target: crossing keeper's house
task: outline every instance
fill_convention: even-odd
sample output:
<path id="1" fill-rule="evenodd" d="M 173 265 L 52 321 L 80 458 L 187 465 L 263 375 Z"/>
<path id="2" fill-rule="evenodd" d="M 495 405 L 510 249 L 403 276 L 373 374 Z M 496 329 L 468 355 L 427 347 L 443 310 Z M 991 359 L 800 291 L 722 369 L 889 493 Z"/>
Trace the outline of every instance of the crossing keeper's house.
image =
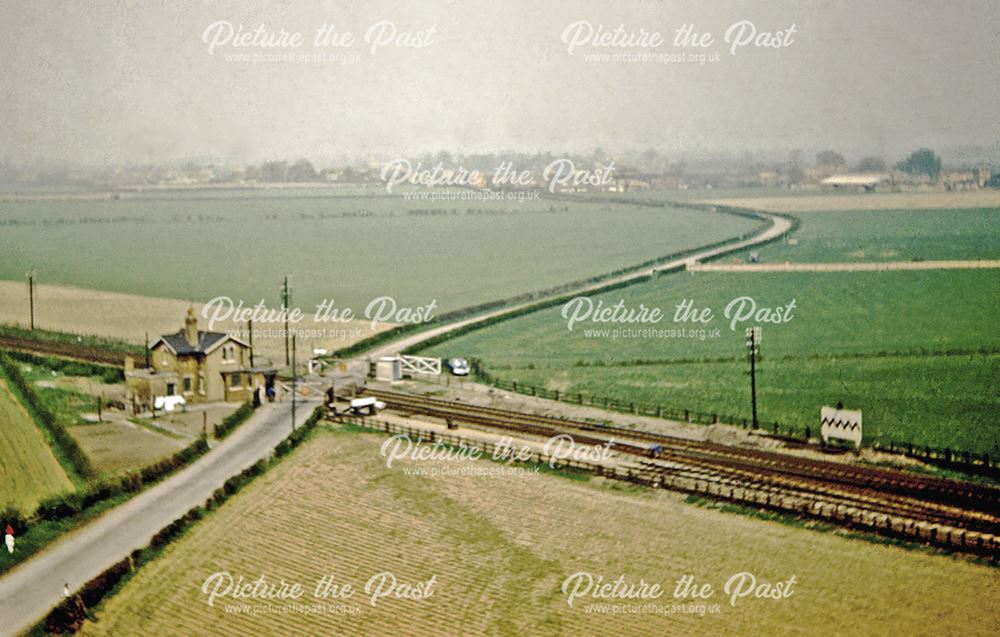
<path id="1" fill-rule="evenodd" d="M 220 332 L 200 331 L 193 311 L 189 309 L 183 329 L 173 334 L 163 335 L 149 348 L 149 368 L 136 368 L 134 359 L 126 358 L 125 371 L 128 400 L 140 408 L 148 408 L 158 396 L 183 396 L 187 402 L 243 402 L 251 399 L 255 391 L 260 390 L 262 394 L 273 386 L 277 370 L 250 366 L 251 348 L 249 344 L 233 336 Z"/>

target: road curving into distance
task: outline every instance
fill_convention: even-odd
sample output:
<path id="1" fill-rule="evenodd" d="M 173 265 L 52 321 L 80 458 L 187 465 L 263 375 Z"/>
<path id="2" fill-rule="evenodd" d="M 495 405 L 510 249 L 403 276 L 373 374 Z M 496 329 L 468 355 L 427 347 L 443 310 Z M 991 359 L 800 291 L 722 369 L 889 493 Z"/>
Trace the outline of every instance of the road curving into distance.
<path id="1" fill-rule="evenodd" d="M 641 281 L 655 275 L 659 271 L 679 267 L 685 267 L 720 255 L 766 243 L 782 236 L 792 229 L 794 223 L 786 217 L 757 211 L 751 211 L 756 215 L 770 222 L 769 226 L 759 233 L 750 238 L 703 250 L 671 261 L 667 261 L 650 267 L 582 286 L 574 290 L 564 291 L 555 296 L 580 295 L 596 291 L 611 285 Z M 546 301 L 542 298 L 462 319 L 405 336 L 377 346 L 360 355 L 364 359 L 376 359 L 383 356 L 392 356 L 439 336 L 511 313 L 518 312 Z"/>

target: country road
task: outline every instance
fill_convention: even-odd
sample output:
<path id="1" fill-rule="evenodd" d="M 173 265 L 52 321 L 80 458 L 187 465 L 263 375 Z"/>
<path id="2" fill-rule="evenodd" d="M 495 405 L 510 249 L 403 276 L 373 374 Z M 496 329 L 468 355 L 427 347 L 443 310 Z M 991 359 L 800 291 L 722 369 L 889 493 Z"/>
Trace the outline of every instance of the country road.
<path id="1" fill-rule="evenodd" d="M 154 534 L 195 506 L 203 504 L 225 481 L 261 459 L 269 456 L 275 446 L 291 432 L 291 403 L 275 403 L 265 405 L 230 436 L 190 466 L 69 534 L 0 578 L 0 635 L 18 635 L 43 618 L 49 610 L 61 601 L 64 582 L 73 591 L 136 549 L 146 546 Z M 297 423 L 301 423 L 318 403 L 305 401 L 297 413 Z"/>
<path id="2" fill-rule="evenodd" d="M 658 271 L 679 266 L 687 267 L 696 262 L 734 250 L 746 248 L 766 242 L 781 236 L 790 230 L 792 223 L 786 218 L 759 212 L 761 216 L 771 221 L 772 225 L 759 234 L 748 239 L 701 251 L 691 255 L 651 267 L 583 286 L 571 292 L 560 293 L 560 296 L 571 293 L 584 294 L 614 284 L 640 280 L 649 277 Z M 537 304 L 545 299 L 536 299 L 529 302 L 496 310 L 422 331 L 376 347 L 364 354 L 364 358 L 376 359 L 382 356 L 391 356 L 440 335 Z"/>

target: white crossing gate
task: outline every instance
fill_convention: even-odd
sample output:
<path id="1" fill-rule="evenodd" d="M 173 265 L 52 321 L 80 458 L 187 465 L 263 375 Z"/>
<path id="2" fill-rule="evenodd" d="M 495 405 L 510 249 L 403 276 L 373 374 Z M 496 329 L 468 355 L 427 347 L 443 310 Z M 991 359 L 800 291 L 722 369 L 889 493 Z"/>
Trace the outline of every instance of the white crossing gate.
<path id="1" fill-rule="evenodd" d="M 849 441 L 854 443 L 856 448 L 860 449 L 862 438 L 862 410 L 851 410 L 827 406 L 822 406 L 821 411 L 821 423 L 820 434 L 824 443 L 828 443 L 831 438 Z"/>
<path id="2" fill-rule="evenodd" d="M 403 374 L 419 374 L 440 375 L 442 372 L 442 366 L 440 358 L 401 355 L 399 358 L 401 365 L 401 370 Z"/>

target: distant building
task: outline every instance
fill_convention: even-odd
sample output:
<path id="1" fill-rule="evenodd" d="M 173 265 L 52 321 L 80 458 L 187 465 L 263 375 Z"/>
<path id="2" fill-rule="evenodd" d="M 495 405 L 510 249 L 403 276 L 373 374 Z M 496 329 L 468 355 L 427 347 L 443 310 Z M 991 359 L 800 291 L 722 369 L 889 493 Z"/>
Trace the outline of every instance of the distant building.
<path id="1" fill-rule="evenodd" d="M 962 171 L 955 171 L 942 173 L 940 179 L 946 190 L 973 190 L 986 187 L 990 179 L 990 173 L 989 169 L 979 168 L 977 169 Z"/>
<path id="2" fill-rule="evenodd" d="M 193 310 L 188 310 L 184 328 L 174 334 L 164 335 L 150 347 L 150 368 L 137 369 L 132 358 L 126 358 L 126 384 L 129 400 L 146 409 L 158 396 L 183 396 L 187 402 L 245 402 L 252 398 L 254 391 L 259 390 L 264 394 L 274 385 L 276 370 L 250 366 L 251 348 L 246 342 L 224 333 L 200 331 Z"/>
<path id="3" fill-rule="evenodd" d="M 890 175 L 881 173 L 845 173 L 831 176 L 822 180 L 821 185 L 828 186 L 838 189 L 851 189 L 871 191 L 892 185 L 892 178 Z"/>

